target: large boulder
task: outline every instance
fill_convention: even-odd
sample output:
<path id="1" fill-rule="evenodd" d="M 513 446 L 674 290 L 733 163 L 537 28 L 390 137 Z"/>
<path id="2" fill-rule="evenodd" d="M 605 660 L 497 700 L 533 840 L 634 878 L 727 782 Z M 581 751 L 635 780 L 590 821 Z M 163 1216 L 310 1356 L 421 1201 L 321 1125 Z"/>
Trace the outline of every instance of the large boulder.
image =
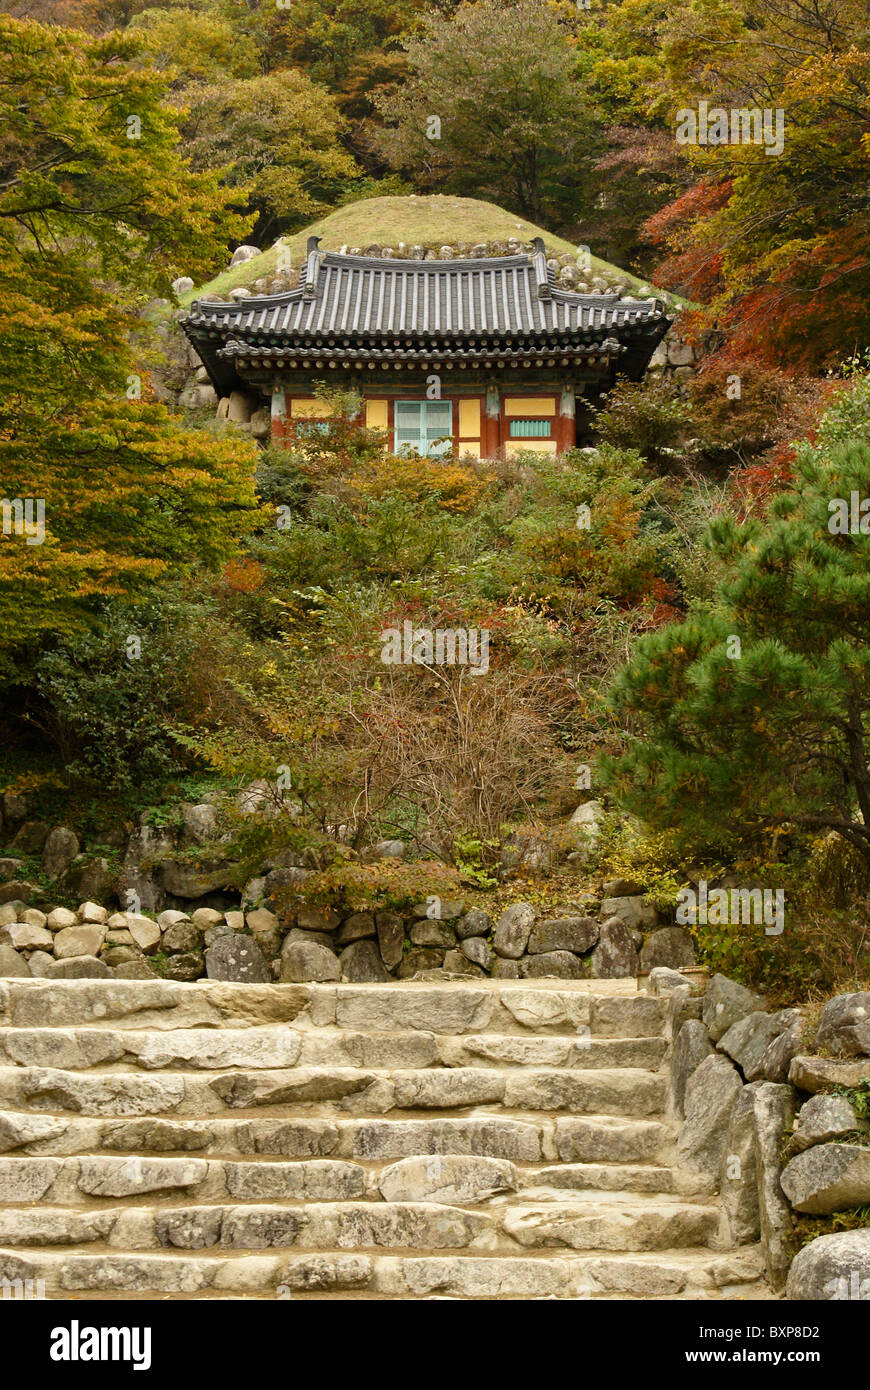
<path id="1" fill-rule="evenodd" d="M 568 823 L 568 838 L 574 848 L 574 852 L 580 856 L 581 861 L 585 862 L 592 858 L 599 846 L 602 832 L 602 823 L 605 813 L 602 803 L 596 800 L 591 800 L 578 807 L 572 814 Z"/>
<path id="2" fill-rule="evenodd" d="M 18 922 L 3 928 L 0 937 L 16 950 L 41 950 L 52 951 L 54 939 L 51 932 L 43 928 L 35 926 L 25 922 Z"/>
<path id="3" fill-rule="evenodd" d="M 714 1054 L 706 1030 L 700 1020 L 689 1019 L 679 1029 L 672 1051 L 671 1066 L 671 1093 L 675 1110 L 681 1117 L 684 1113 L 684 1106 L 686 1087 L 691 1077 L 703 1061 Z"/>
<path id="4" fill-rule="evenodd" d="M 789 1069 L 788 1078 L 792 1085 L 809 1093 L 816 1093 L 838 1086 L 852 1090 L 870 1079 L 870 1058 L 840 1060 L 800 1054 L 792 1059 Z"/>
<path id="5" fill-rule="evenodd" d="M 586 972 L 583 963 L 574 953 L 567 951 L 553 951 L 545 953 L 527 956 L 520 962 L 519 969 L 521 978 L 560 978 L 577 979 L 585 977 Z"/>
<path id="6" fill-rule="evenodd" d="M 761 1063 L 763 1074 L 766 1080 L 783 1084 L 788 1080 L 790 1066 L 793 1059 L 801 1050 L 803 1045 L 803 1017 L 798 1009 L 789 1011 L 795 1016 L 787 1028 L 776 1036 L 766 1049 Z"/>
<path id="7" fill-rule="evenodd" d="M 136 914 L 127 914 L 127 928 L 134 943 L 143 953 L 148 954 L 156 953 L 161 944 L 161 929 L 158 924 L 143 916 Z M 186 946 L 182 949 L 194 949 Z M 167 951 L 173 948 L 166 946 Z"/>
<path id="8" fill-rule="evenodd" d="M 713 1055 L 702 1061 L 689 1078 L 685 1090 L 684 1107 L 685 1117 L 677 1143 L 677 1153 L 682 1163 L 694 1171 L 702 1172 L 717 1180 L 721 1171 L 733 1110 L 742 1087 L 740 1076 L 730 1061 L 720 1055 Z"/>
<path id="9" fill-rule="evenodd" d="M 254 983 L 271 983 L 271 975 L 266 961 L 257 943 L 249 937 L 239 933 L 220 937 L 209 946 L 205 953 L 206 972 L 209 978 L 227 981 Z"/>
<path id="10" fill-rule="evenodd" d="M 583 954 L 591 949 L 599 939 L 599 926 L 595 919 L 590 917 L 562 917 L 542 921 L 533 929 L 530 935 L 527 948 L 529 953 L 538 954 L 554 951 L 569 951 L 579 955 Z"/>
<path id="11" fill-rule="evenodd" d="M 732 1242 L 737 1245 L 753 1244 L 760 1236 L 760 1222 L 755 1141 L 755 1095 L 762 1082 L 755 1082 L 743 1087 L 739 1093 L 731 1113 L 719 1185 L 723 1207 L 725 1211 Z"/>
<path id="12" fill-rule="evenodd" d="M 105 857 L 90 858 L 86 855 L 80 855 L 72 863 L 63 875 L 62 882 L 66 891 L 74 894 L 81 899 L 103 902 L 114 896 L 118 875 Z"/>
<path id="13" fill-rule="evenodd" d="M 178 922 L 171 926 L 163 933 L 161 945 L 163 952 L 169 955 L 187 954 L 200 951 L 202 944 L 202 934 L 199 928 L 191 922 Z M 147 953 L 148 948 L 141 947 Z"/>
<path id="14" fill-rule="evenodd" d="M 648 931 L 655 927 L 658 921 L 658 914 L 656 908 L 646 903 L 641 895 L 606 898 L 601 902 L 601 915 L 605 918 L 618 918 L 632 930 Z M 667 964 L 671 962 L 662 960 L 654 963 Z"/>
<path id="15" fill-rule="evenodd" d="M 803 1213 L 821 1215 L 870 1205 L 870 1147 L 856 1144 L 829 1142 L 813 1146 L 790 1160 L 781 1174 L 782 1188 L 794 1208 Z"/>
<path id="16" fill-rule="evenodd" d="M 229 887 L 233 866 L 227 861 L 213 861 L 198 867 L 184 860 L 170 858 L 163 861 L 161 867 L 161 877 L 165 892 L 175 897 L 186 899 L 197 899 L 215 891 Z"/>
<path id="17" fill-rule="evenodd" d="M 230 266 L 234 267 L 247 262 L 260 254 L 260 249 L 252 245 L 244 244 L 236 248 L 231 259 Z"/>
<path id="18" fill-rule="evenodd" d="M 7 944 L 0 943 L 0 978 L 29 977 L 32 973 L 27 962 L 13 947 Z"/>
<path id="19" fill-rule="evenodd" d="M 732 1025 L 753 1012 L 763 1009 L 764 999 L 738 983 L 716 973 L 709 981 L 704 1000 L 702 1018 L 712 1040 L 717 1043 Z"/>
<path id="20" fill-rule="evenodd" d="M 183 845 L 202 845 L 215 838 L 217 831 L 217 809 L 212 803 L 181 803 L 180 810 L 183 822 L 181 840 Z"/>
<path id="21" fill-rule="evenodd" d="M 804 1246 L 796 1255 L 789 1270 L 785 1294 L 787 1299 L 795 1301 L 870 1301 L 870 1229 L 865 1228 L 821 1236 Z"/>
<path id="22" fill-rule="evenodd" d="M 445 923 L 436 920 L 416 922 L 410 929 L 410 940 L 414 946 L 435 948 L 448 950 L 456 945 L 456 937 L 452 927 Z"/>
<path id="23" fill-rule="evenodd" d="M 496 926 L 493 939 L 493 949 L 497 955 L 510 959 L 518 959 L 525 953 L 535 918 L 535 909 L 527 903 L 514 903 L 503 912 Z"/>
<path id="24" fill-rule="evenodd" d="M 65 959 L 55 960 L 46 969 L 44 977 L 54 979 L 77 979 L 108 978 L 112 976 L 113 970 L 100 959 L 91 955 L 80 955 Z M 123 970 L 124 966 L 118 966 L 117 970 Z"/>
<path id="25" fill-rule="evenodd" d="M 355 940 L 340 953 L 339 960 L 342 977 L 352 983 L 389 981 L 390 977 L 384 966 L 376 942 L 368 938 Z"/>
<path id="26" fill-rule="evenodd" d="M 748 1081 L 764 1077 L 763 1060 L 769 1045 L 789 1024 L 792 1011 L 788 1010 L 780 1014 L 769 1014 L 762 1011 L 754 1011 L 733 1024 L 719 1040 L 719 1048 L 735 1061 Z"/>
<path id="27" fill-rule="evenodd" d="M 634 940 L 632 928 L 618 916 L 614 916 L 603 922 L 600 928 L 598 943 L 591 954 L 592 974 L 594 978 L 630 978 L 636 976 L 638 968 L 638 955 Z"/>
<path id="28" fill-rule="evenodd" d="M 849 1055 L 870 1055 L 870 992 L 859 992 L 836 996 L 827 1002 L 823 1009 L 816 1035 L 816 1045 L 834 1052 Z"/>
<path id="29" fill-rule="evenodd" d="M 382 961 L 387 969 L 394 969 L 401 963 L 405 936 L 404 920 L 397 914 L 391 911 L 381 911 L 376 914 L 375 920 L 378 944 Z"/>
<path id="30" fill-rule="evenodd" d="M 291 941 L 283 946 L 281 955 L 280 980 L 284 982 L 316 982 L 337 981 L 341 979 L 342 969 L 338 958 L 331 950 L 314 942 Z"/>
<path id="31" fill-rule="evenodd" d="M 461 941 L 459 950 L 468 960 L 488 972 L 492 959 L 492 953 L 486 940 L 482 937 L 466 937 Z"/>
<path id="32" fill-rule="evenodd" d="M 175 954 L 169 958 L 164 978 L 185 982 L 190 982 L 199 978 L 206 972 L 204 953 L 198 950 Z M 150 967 L 146 962 L 142 961 L 148 971 Z M 146 977 L 144 971 L 142 978 Z"/>
<path id="33" fill-rule="evenodd" d="M 164 908 L 166 895 L 155 866 L 174 851 L 174 840 L 165 830 L 148 825 L 140 825 L 130 836 L 118 883 L 119 898 L 127 907 L 135 903 L 137 911 L 158 913 Z"/>
<path id="34" fill-rule="evenodd" d="M 107 930 L 104 925 L 94 923 L 80 925 L 63 929 L 54 935 L 54 954 L 58 960 L 67 959 L 79 956 L 96 956 L 104 942 Z"/>
<path id="35" fill-rule="evenodd" d="M 647 984 L 647 992 L 652 995 L 661 997 L 671 995 L 680 990 L 686 990 L 690 987 L 685 977 L 679 972 L 663 966 L 656 966 L 649 973 Z"/>
<path id="36" fill-rule="evenodd" d="M 47 915 L 46 925 L 49 930 L 56 931 L 73 926 L 77 925 L 77 918 L 75 912 L 70 909 L 60 907 L 56 907 Z"/>
<path id="37" fill-rule="evenodd" d="M 17 831 L 11 843 L 13 848 L 20 854 L 29 855 L 36 855 L 41 853 L 46 842 L 50 828 L 47 824 L 41 821 L 26 821 Z"/>
<path id="38" fill-rule="evenodd" d="M 813 1096 L 803 1104 L 799 1112 L 792 1141 L 793 1148 L 802 1151 L 814 1145 L 840 1139 L 850 1135 L 870 1132 L 870 1124 L 858 1116 L 846 1096 L 821 1092 Z"/>
<path id="39" fill-rule="evenodd" d="M 26 901 L 38 892 L 35 885 L 26 880 L 13 880 L 0 886 L 0 905 L 19 905 L 23 908 Z"/>
<path id="40" fill-rule="evenodd" d="M 458 940 L 462 940 L 469 937 L 487 937 L 493 928 L 492 918 L 481 909 L 473 908 L 454 922 L 453 926 Z"/>
<path id="41" fill-rule="evenodd" d="M 647 938 L 640 952 L 640 968 L 644 971 L 650 971 L 657 967 L 667 967 L 675 970 L 693 966 L 695 962 L 695 953 L 693 940 L 686 930 L 677 926 L 669 926 L 657 929 Z"/>
<path id="42" fill-rule="evenodd" d="M 545 835 L 531 828 L 510 833 L 503 842 L 499 859 L 499 873 L 502 878 L 521 872 L 524 876 L 546 874 L 552 868 L 554 856 L 553 847 Z"/>
<path id="43" fill-rule="evenodd" d="M 81 852 L 81 847 L 75 832 L 66 827 L 58 826 L 50 831 L 44 845 L 42 855 L 42 866 L 48 878 L 53 881 L 63 875 Z"/>
<path id="44" fill-rule="evenodd" d="M 781 1184 L 781 1155 L 784 1143 L 793 1123 L 795 1099 L 792 1087 L 764 1081 L 757 1086 L 754 1099 L 755 1145 L 761 1238 L 768 1281 L 772 1289 L 777 1292 L 783 1287 L 792 1255 L 791 1245 L 793 1226 L 792 1214 Z"/>

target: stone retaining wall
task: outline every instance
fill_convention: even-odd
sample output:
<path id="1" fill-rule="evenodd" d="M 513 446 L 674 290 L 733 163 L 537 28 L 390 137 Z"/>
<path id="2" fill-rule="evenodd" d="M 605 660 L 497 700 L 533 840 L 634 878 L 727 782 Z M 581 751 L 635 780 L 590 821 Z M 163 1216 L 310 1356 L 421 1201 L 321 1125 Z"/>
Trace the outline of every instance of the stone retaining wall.
<path id="1" fill-rule="evenodd" d="M 494 916 L 459 899 L 449 901 L 433 895 L 402 910 L 355 911 L 300 905 L 278 911 L 265 877 L 260 901 L 248 907 L 167 909 L 153 916 L 140 912 L 115 912 L 94 901 L 83 902 L 76 910 L 13 899 L 0 906 L 0 975 L 32 975 L 50 978 L 117 975 L 123 978 L 149 978 L 155 975 L 188 982 L 203 977 L 254 982 L 352 981 L 369 982 L 402 979 L 508 978 L 631 978 L 654 966 L 693 966 L 693 941 L 682 928 L 658 925 L 658 915 L 638 893 L 623 893 L 551 910 L 516 901 Z M 286 888 L 286 871 L 273 871 L 273 892 Z M 604 888 L 632 887 L 617 881 Z"/>
<path id="2" fill-rule="evenodd" d="M 810 1039 L 806 1008 L 768 1012 L 762 997 L 721 975 L 713 975 L 702 994 L 666 969 L 650 976 L 654 992 L 671 994 L 671 1105 L 681 1123 L 677 1151 L 682 1164 L 711 1178 L 719 1189 L 735 1245 L 762 1241 L 770 1286 L 795 1299 L 870 1299 L 870 1222 L 861 1230 L 830 1233 L 809 1242 L 796 1254 L 795 1213 L 823 1216 L 870 1207 L 870 1123 L 864 1114 L 863 1089 L 870 1093 L 870 992 L 843 994 L 829 1000 Z"/>

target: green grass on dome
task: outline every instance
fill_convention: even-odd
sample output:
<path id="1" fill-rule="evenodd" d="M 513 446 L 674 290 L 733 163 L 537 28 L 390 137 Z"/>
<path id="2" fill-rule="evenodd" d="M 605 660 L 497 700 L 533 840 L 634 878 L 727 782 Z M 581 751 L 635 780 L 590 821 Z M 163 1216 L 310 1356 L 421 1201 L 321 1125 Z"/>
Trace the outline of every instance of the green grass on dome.
<path id="1" fill-rule="evenodd" d="M 440 245 L 516 239 L 524 242 L 541 235 L 549 254 L 577 254 L 578 246 L 488 201 L 444 195 L 383 196 L 343 205 L 304 229 L 282 239 L 289 252 L 294 270 L 304 261 L 308 236 L 320 235 L 322 250 L 334 251 L 376 243 L 397 247 L 400 242 L 437 249 Z M 250 286 L 256 280 L 277 273 L 278 242 L 258 256 L 221 274 L 179 298 L 184 307 L 206 292 L 226 297 L 233 288 Z M 681 304 L 681 299 L 601 259 L 591 256 L 592 274 L 622 278 L 635 291 L 646 285 L 669 304 Z"/>

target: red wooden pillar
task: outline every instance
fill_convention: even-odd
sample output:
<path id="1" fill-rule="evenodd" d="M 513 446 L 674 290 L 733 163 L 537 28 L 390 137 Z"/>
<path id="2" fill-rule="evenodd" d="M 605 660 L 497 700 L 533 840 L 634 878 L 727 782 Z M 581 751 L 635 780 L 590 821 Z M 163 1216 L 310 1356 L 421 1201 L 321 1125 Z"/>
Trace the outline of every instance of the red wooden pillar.
<path id="1" fill-rule="evenodd" d="M 286 397 L 284 391 L 276 389 L 272 392 L 271 403 L 271 438 L 275 443 L 283 442 L 289 437 L 290 431 L 286 411 Z"/>
<path id="2" fill-rule="evenodd" d="M 500 431 L 500 394 L 497 386 L 489 386 L 486 391 L 484 425 L 484 432 L 482 441 L 482 448 L 483 456 L 487 458 L 495 457 L 502 442 Z"/>
<path id="3" fill-rule="evenodd" d="M 574 390 L 572 386 L 566 386 L 562 388 L 559 404 L 559 409 L 555 422 L 556 452 L 560 454 L 574 448 L 576 440 L 575 419 L 575 403 Z"/>

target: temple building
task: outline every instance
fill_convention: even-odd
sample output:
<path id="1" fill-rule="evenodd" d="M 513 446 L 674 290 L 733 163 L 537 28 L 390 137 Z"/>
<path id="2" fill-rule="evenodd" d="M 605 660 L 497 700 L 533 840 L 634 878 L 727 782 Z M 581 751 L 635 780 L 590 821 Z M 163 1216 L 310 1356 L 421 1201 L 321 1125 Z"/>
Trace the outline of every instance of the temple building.
<path id="1" fill-rule="evenodd" d="M 299 288 L 278 294 L 251 295 L 234 302 L 195 301 L 182 324 L 221 399 L 240 393 L 270 410 L 272 439 L 289 441 L 329 417 L 326 405 L 316 397 L 318 382 L 357 390 L 363 398 L 365 424 L 387 432 L 387 447 L 400 454 L 506 457 L 527 448 L 556 454 L 591 441 L 591 407 L 620 375 L 638 381 L 671 322 L 661 301 L 560 289 L 540 238 L 534 240 L 531 253 L 473 259 L 415 260 L 320 252 L 319 238 L 311 237 Z"/>

